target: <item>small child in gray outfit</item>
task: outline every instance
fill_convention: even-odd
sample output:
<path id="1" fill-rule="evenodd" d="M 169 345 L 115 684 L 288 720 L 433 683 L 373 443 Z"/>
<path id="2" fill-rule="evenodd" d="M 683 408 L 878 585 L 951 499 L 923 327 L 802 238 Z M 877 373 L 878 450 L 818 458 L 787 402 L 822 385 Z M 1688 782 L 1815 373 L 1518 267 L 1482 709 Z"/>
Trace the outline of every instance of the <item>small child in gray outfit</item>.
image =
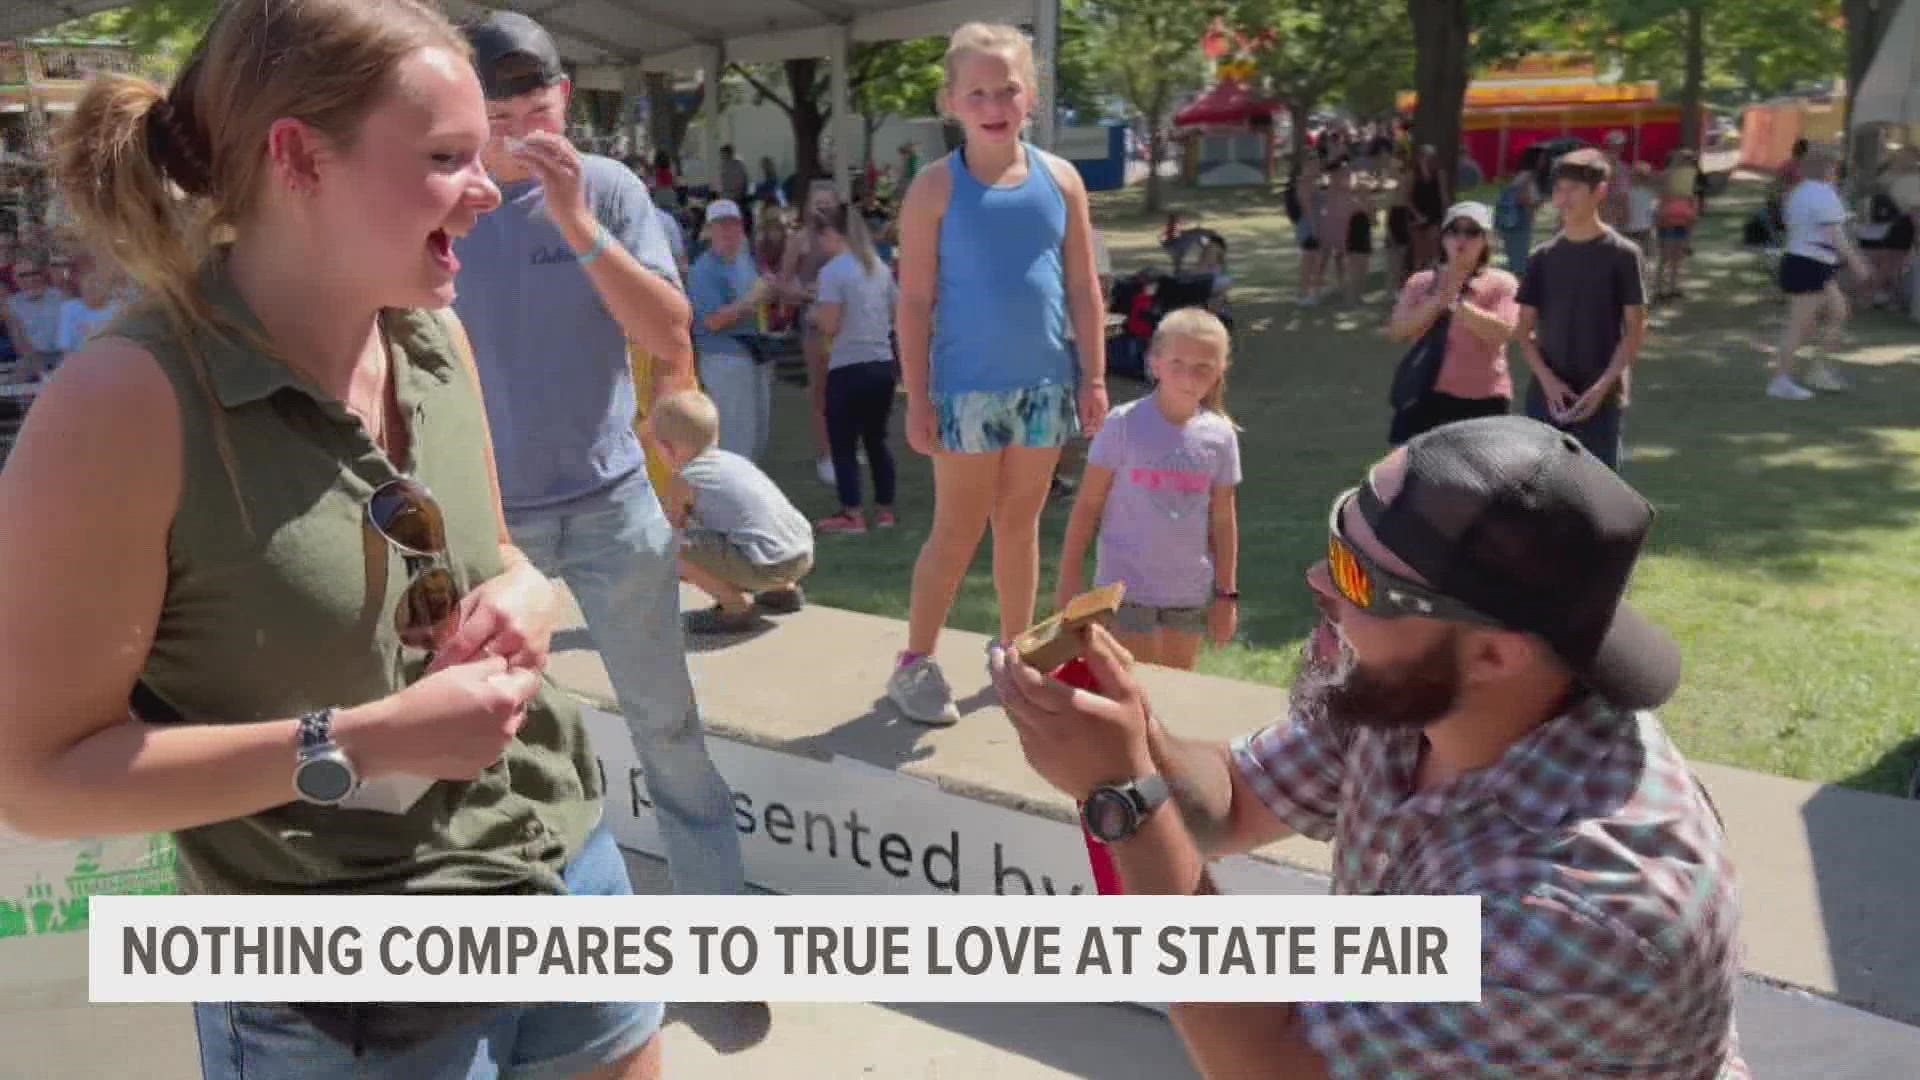
<path id="1" fill-rule="evenodd" d="M 682 391 L 657 402 L 650 417 L 652 434 L 676 474 L 665 500 L 668 516 L 682 533 L 679 578 L 710 594 L 716 606 L 687 616 L 687 630 L 697 634 L 741 633 L 756 628 L 760 612 L 791 613 L 800 610 L 805 599 L 798 583 L 812 570 L 814 539 L 810 522 L 759 467 L 747 458 L 718 448 L 718 415 L 712 400 L 699 391 Z"/>

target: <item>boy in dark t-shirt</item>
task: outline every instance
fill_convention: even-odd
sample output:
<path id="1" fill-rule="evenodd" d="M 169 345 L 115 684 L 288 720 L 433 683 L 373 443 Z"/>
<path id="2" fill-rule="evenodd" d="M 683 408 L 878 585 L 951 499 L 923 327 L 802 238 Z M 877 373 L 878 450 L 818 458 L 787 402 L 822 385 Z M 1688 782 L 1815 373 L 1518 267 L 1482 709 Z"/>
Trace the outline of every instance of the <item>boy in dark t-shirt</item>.
<path id="1" fill-rule="evenodd" d="M 1629 400 L 1630 373 L 1643 342 L 1646 322 L 1642 254 L 1637 246 L 1599 220 L 1611 173 L 1604 154 L 1584 149 L 1562 157 L 1553 168 L 1553 201 L 1562 216 L 1563 230 L 1530 254 L 1519 293 L 1521 313 L 1515 336 L 1534 376 L 1526 397 L 1526 414 L 1573 434 L 1596 456 L 1617 470 L 1622 448 L 1622 414 Z"/>

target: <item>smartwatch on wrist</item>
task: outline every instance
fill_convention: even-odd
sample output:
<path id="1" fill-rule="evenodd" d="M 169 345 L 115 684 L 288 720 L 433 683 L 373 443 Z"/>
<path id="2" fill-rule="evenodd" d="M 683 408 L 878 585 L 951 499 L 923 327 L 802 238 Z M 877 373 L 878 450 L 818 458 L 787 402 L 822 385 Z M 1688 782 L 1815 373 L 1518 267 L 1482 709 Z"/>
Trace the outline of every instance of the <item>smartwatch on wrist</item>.
<path id="1" fill-rule="evenodd" d="M 1084 801 L 1081 812 L 1082 821 L 1089 835 L 1106 844 L 1118 843 L 1134 835 L 1153 812 L 1169 799 L 1170 790 L 1164 778 L 1155 774 L 1117 785 L 1104 785 L 1093 790 Z"/>
<path id="2" fill-rule="evenodd" d="M 350 759 L 333 739 L 331 727 L 335 709 L 327 708 L 305 714 L 300 718 L 297 755 L 294 773 L 294 790 L 301 800 L 316 805 L 337 805 L 350 796 L 359 786 L 359 776 Z"/>

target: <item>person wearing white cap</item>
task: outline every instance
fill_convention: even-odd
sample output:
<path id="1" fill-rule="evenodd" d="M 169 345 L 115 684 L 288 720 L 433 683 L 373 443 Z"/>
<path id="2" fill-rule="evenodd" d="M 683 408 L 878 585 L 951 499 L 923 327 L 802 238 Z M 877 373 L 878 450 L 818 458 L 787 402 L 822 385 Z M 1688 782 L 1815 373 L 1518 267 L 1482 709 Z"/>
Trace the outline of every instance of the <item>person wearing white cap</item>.
<path id="1" fill-rule="evenodd" d="M 694 263 L 687 283 L 694 316 L 693 338 L 700 377 L 719 414 L 719 448 L 758 462 L 766 448 L 769 434 L 773 367 L 762 359 L 757 344 L 757 313 L 769 290 L 746 243 L 745 219 L 737 202 L 720 198 L 707 205 L 705 218 L 708 246 Z"/>
<path id="2" fill-rule="evenodd" d="M 1513 393 L 1507 348 L 1519 318 L 1517 277 L 1491 265 L 1492 212 L 1482 203 L 1464 202 L 1453 205 L 1443 218 L 1440 266 L 1414 274 L 1402 289 L 1388 328 L 1390 338 L 1412 343 L 1431 333 L 1443 336 L 1441 361 L 1430 368 L 1418 393 L 1394 413 L 1389 441 L 1397 446 L 1426 431 L 1455 421 L 1509 412 Z"/>

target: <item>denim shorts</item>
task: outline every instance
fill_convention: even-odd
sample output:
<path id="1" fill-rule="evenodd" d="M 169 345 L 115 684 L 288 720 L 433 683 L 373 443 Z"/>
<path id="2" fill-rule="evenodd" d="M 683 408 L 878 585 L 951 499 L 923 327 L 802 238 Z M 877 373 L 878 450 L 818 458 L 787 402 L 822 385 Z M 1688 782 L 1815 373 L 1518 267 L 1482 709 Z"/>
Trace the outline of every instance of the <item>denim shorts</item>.
<path id="1" fill-rule="evenodd" d="M 1204 634 L 1208 627 L 1210 608 L 1206 605 L 1191 607 L 1157 607 L 1124 602 L 1113 616 L 1112 627 L 1115 633 L 1139 635 L 1150 634 L 1161 628 L 1192 634 Z"/>
<path id="2" fill-rule="evenodd" d="M 941 447 L 949 453 L 992 453 L 1014 447 L 1053 449 L 1063 447 L 1079 433 L 1077 390 L 1073 385 L 1054 384 L 1000 392 L 984 391 L 934 395 Z"/>
<path id="3" fill-rule="evenodd" d="M 601 1003 L 508 1004 L 481 1014 L 484 1018 L 403 1049 L 356 1048 L 317 1029 L 299 1010 L 281 1003 L 197 1003 L 194 1008 L 204 1080 L 331 1080 L 348 1077 L 376 1080 L 559 1080 L 617 1061 L 636 1051 L 659 1031 L 665 1007 L 659 1002 Z M 597 827 L 563 873 L 571 895 L 632 895 L 625 862 L 606 824 Z"/>

